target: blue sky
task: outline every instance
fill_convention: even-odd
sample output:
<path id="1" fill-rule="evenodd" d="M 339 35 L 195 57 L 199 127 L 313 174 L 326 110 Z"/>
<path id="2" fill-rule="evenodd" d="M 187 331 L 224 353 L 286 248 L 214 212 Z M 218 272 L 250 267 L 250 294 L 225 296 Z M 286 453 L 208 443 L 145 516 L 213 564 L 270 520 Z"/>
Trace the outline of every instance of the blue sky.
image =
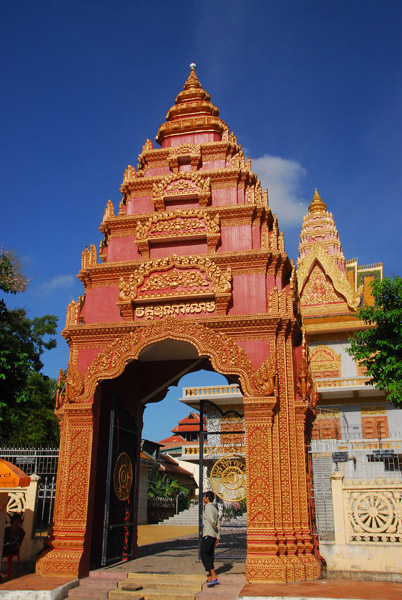
<path id="1" fill-rule="evenodd" d="M 146 3 L 132 0 L 3 0 L 0 7 L 0 45 L 2 67 L 0 185 L 1 203 L 0 244 L 19 253 L 32 280 L 27 293 L 5 299 L 9 306 L 24 306 L 31 317 L 51 313 L 59 316 L 61 331 L 64 326 L 66 305 L 84 292 L 77 278 L 84 245 L 99 244 L 101 235 L 98 229 L 108 197 L 117 207 L 122 195 L 118 192 L 127 163 L 135 165 L 146 138 L 153 139 L 188 75 L 190 61 L 197 63 L 197 75 L 252 162 L 252 167 L 269 190 L 270 204 L 285 234 L 286 249 L 291 258 L 297 258 L 301 222 L 316 187 L 335 219 L 346 259 L 358 256 L 360 264 L 383 261 L 385 275 L 401 274 L 402 226 L 401 196 L 402 184 L 402 2 L 391 0 L 262 1 L 216 0 L 150 0 Z M 68 347 L 60 335 L 57 349 L 44 355 L 44 373 L 54 377 L 68 361 Z M 171 412 L 167 400 L 157 407 L 159 421 L 163 404 Z"/>

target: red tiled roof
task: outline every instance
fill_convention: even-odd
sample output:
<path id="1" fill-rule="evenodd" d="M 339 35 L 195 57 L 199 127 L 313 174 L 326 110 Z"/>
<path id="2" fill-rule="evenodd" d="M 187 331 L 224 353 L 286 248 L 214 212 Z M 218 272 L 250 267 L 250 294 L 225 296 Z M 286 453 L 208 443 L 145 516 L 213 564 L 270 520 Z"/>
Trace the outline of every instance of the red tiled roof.
<path id="1" fill-rule="evenodd" d="M 166 444 L 170 444 L 172 443 L 176 445 L 182 444 L 182 443 L 186 441 L 182 436 L 178 435 L 173 435 L 159 441 L 158 443 L 164 446 L 166 446 Z"/>
<path id="2" fill-rule="evenodd" d="M 171 457 L 167 455 L 163 455 L 163 462 L 159 468 L 159 470 L 168 473 L 173 473 L 185 475 L 189 476 L 193 478 L 193 474 L 185 469 L 179 466 L 177 462 Z"/>
<path id="3" fill-rule="evenodd" d="M 199 428 L 199 424 L 193 424 L 195 425 L 178 426 L 171 430 L 173 433 L 180 432 L 194 432 L 199 431 L 200 427 Z M 205 426 L 204 425 L 204 430 L 206 430 Z"/>

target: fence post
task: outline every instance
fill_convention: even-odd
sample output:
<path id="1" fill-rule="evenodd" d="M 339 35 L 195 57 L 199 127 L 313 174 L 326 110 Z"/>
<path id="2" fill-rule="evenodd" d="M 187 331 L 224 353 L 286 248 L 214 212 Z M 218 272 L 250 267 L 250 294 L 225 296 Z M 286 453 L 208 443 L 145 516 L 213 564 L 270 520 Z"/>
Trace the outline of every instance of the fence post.
<path id="1" fill-rule="evenodd" d="M 30 476 L 31 481 L 26 491 L 25 496 L 24 528 L 27 536 L 32 537 L 34 532 L 34 526 L 35 516 L 37 501 L 37 490 L 40 478 L 39 476 L 34 473 Z"/>
<path id="2" fill-rule="evenodd" d="M 331 481 L 333 504 L 334 525 L 335 535 L 335 544 L 346 544 L 345 517 L 344 513 L 343 490 L 343 484 L 344 474 L 338 471 L 334 471 L 330 477 Z"/>

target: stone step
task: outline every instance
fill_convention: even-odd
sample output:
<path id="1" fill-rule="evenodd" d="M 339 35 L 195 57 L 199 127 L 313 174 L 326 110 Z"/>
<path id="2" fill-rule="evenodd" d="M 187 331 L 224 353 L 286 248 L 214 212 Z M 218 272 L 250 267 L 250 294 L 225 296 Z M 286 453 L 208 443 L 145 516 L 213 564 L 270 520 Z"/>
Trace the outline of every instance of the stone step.
<path id="1" fill-rule="evenodd" d="M 157 573 L 131 572 L 127 574 L 127 580 L 131 580 L 136 579 L 147 583 L 153 581 L 157 582 L 170 581 L 174 578 L 184 583 L 196 583 L 201 585 L 205 580 L 205 575 L 189 574 L 179 574 Z"/>
<path id="2" fill-rule="evenodd" d="M 184 583 L 176 580 L 175 576 L 172 575 L 171 581 L 153 581 L 148 583 L 142 582 L 146 585 L 142 585 L 135 580 L 131 581 L 127 580 L 119 585 L 118 588 L 124 590 L 136 591 L 145 589 L 150 590 L 156 590 L 160 589 L 167 590 L 175 590 L 192 592 L 196 593 L 200 591 L 202 585 L 193 583 Z"/>
<path id="3" fill-rule="evenodd" d="M 192 574 L 144 573 L 133 572 L 128 574 L 127 579 L 120 581 L 118 587 L 109 592 L 108 597 L 111 600 L 194 600 L 195 596 L 201 591 L 202 585 L 205 581 L 205 576 Z"/>
<path id="4" fill-rule="evenodd" d="M 117 588 L 118 584 L 122 579 L 127 580 L 127 574 L 125 573 L 117 575 L 114 573 L 108 572 L 96 571 L 94 572 L 90 572 L 89 577 L 80 580 L 80 582 L 78 586 L 69 590 L 68 597 L 74 600 L 86 600 L 90 599 L 99 600 L 107 599 L 109 592 Z"/>
<path id="5" fill-rule="evenodd" d="M 155 588 L 150 588 L 146 587 L 139 591 L 127 590 L 119 588 L 109 592 L 108 597 L 109 599 L 120 600 L 194 600 L 195 596 L 200 590 L 189 592 L 180 592 L 180 590 L 163 590 Z"/>

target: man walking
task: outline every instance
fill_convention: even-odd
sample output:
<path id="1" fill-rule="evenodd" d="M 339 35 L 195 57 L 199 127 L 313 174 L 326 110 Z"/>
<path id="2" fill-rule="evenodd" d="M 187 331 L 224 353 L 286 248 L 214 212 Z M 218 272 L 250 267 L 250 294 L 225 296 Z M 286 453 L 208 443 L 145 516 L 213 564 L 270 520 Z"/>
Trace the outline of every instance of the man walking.
<path id="1" fill-rule="evenodd" d="M 207 586 L 211 587 L 220 583 L 214 568 L 214 548 L 219 545 L 220 533 L 220 528 L 218 511 L 214 504 L 215 494 L 211 491 L 209 491 L 204 494 L 203 534 L 200 554 L 203 565 L 207 572 Z"/>

